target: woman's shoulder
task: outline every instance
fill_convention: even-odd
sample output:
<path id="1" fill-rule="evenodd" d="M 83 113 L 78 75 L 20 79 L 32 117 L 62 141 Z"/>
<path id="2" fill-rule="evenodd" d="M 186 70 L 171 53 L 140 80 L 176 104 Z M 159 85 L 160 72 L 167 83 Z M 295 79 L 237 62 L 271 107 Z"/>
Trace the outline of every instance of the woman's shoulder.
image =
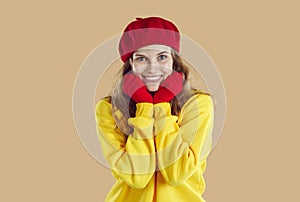
<path id="1" fill-rule="evenodd" d="M 185 102 L 182 108 L 182 110 L 186 110 L 190 109 L 191 110 L 196 107 L 207 108 L 213 108 L 214 106 L 213 98 L 211 94 L 203 90 L 202 90 L 195 89 L 190 91 L 191 95 L 189 99 Z"/>
<path id="2" fill-rule="evenodd" d="M 104 109 L 111 109 L 111 96 L 108 96 L 103 98 L 97 102 L 96 107 L 95 107 L 97 112 L 102 111 Z"/>
<path id="3" fill-rule="evenodd" d="M 208 102 L 208 101 L 212 100 L 212 96 L 209 92 L 202 90 L 196 89 L 194 89 L 190 91 L 191 95 L 190 99 L 187 100 L 187 102 L 190 100 L 200 100 Z"/>

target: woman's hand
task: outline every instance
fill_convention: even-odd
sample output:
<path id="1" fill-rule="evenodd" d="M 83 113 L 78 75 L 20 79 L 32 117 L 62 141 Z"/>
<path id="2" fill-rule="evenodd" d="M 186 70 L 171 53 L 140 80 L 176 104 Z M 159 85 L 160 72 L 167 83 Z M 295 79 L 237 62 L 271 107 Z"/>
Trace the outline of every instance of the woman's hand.
<path id="1" fill-rule="evenodd" d="M 177 95 L 182 91 L 183 87 L 183 74 L 175 71 L 165 79 L 161 84 L 159 88 L 158 92 L 155 93 L 153 101 L 154 104 L 165 102 L 169 102 L 170 101 Z"/>
<path id="2" fill-rule="evenodd" d="M 148 92 L 146 87 L 140 78 L 131 73 L 124 75 L 123 80 L 122 89 L 123 87 L 123 92 L 127 95 L 137 103 L 141 103 L 145 102 L 149 103 L 153 103 L 153 98 L 149 92 Z"/>

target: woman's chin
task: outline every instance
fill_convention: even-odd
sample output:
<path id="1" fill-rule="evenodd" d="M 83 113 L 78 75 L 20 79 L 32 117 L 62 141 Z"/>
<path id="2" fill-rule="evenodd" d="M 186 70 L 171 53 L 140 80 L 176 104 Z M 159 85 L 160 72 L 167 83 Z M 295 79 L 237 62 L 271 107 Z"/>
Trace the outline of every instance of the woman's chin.
<path id="1" fill-rule="evenodd" d="M 154 92 L 158 90 L 159 86 L 159 84 L 146 84 L 147 90 L 151 92 Z"/>

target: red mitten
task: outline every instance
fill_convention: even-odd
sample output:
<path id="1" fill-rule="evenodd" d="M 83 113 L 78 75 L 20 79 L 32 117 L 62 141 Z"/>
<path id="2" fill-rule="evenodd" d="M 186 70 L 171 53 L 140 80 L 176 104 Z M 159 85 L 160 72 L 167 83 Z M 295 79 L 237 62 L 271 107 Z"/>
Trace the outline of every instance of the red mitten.
<path id="1" fill-rule="evenodd" d="M 163 81 L 160 86 L 158 92 L 155 93 L 153 102 L 154 104 L 159 103 L 172 101 L 171 100 L 182 91 L 183 85 L 183 74 L 175 71 Z"/>
<path id="2" fill-rule="evenodd" d="M 134 74 L 129 73 L 129 74 L 124 75 L 123 80 L 123 92 L 127 95 L 137 103 L 147 102 L 149 103 L 153 103 L 153 99 L 150 93 L 148 92 L 146 87 L 142 81 L 139 77 L 134 75 Z"/>

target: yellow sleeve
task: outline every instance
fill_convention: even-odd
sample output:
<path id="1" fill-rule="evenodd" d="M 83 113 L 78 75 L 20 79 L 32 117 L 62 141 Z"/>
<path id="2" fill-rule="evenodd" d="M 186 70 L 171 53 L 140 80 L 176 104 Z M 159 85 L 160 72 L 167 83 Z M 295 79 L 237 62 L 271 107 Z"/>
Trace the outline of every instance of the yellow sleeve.
<path id="1" fill-rule="evenodd" d="M 133 188 L 141 189 L 145 187 L 152 177 L 156 169 L 155 150 L 153 132 L 153 104 L 149 103 L 137 103 L 136 117 L 128 119 L 128 124 L 133 127 L 133 131 L 126 140 L 124 133 L 116 127 L 116 123 L 112 115 L 112 106 L 107 100 L 103 99 L 97 103 L 96 110 L 97 132 L 103 154 L 110 166 L 115 177 L 120 178 Z"/>
<path id="2" fill-rule="evenodd" d="M 171 114 L 171 108 L 169 103 L 159 103 L 154 105 L 154 117 L 155 137 L 157 152 L 158 167 L 162 175 L 167 183 L 174 186 L 180 184 L 193 174 L 203 161 L 205 161 L 212 147 L 212 132 L 214 115 L 212 98 L 208 95 L 204 94 L 196 94 L 185 103 L 180 113 L 181 120 L 178 122 L 178 117 Z"/>

